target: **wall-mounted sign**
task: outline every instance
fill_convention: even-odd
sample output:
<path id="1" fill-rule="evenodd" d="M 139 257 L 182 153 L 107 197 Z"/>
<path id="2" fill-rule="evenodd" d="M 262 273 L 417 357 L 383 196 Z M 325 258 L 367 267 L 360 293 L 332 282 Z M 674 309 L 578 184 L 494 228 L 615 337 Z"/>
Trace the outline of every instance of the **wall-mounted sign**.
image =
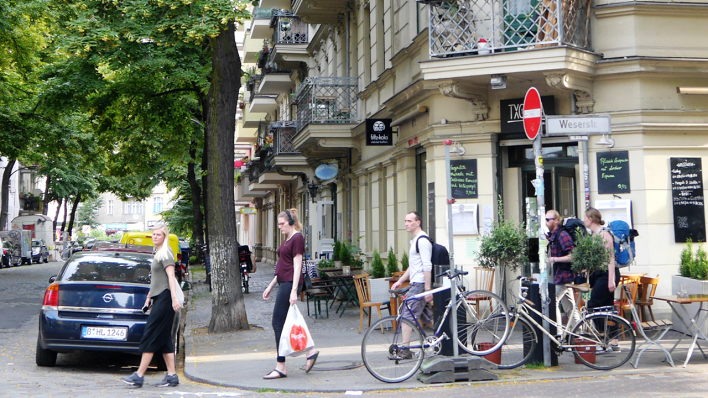
<path id="1" fill-rule="evenodd" d="M 594 115 L 574 115 L 570 116 L 566 115 L 551 116 L 547 117 L 546 121 L 547 125 L 546 130 L 548 136 L 594 135 L 611 134 L 611 118 L 609 114 L 596 114 Z"/>
<path id="2" fill-rule="evenodd" d="M 523 120 L 523 106 L 524 98 L 516 98 L 518 99 L 500 100 L 501 133 L 524 133 Z M 541 96 L 541 101 L 543 108 L 544 115 L 555 115 L 555 103 L 554 96 Z"/>
<path id="3" fill-rule="evenodd" d="M 670 158 L 674 229 L 675 233 L 675 242 L 686 242 L 688 238 L 695 242 L 706 242 L 706 237 L 704 199 L 704 193 L 702 183 L 702 158 Z"/>
<path id="4" fill-rule="evenodd" d="M 255 214 L 256 214 L 257 210 L 255 208 L 249 207 L 244 207 L 240 209 L 240 214 L 246 215 Z"/>
<path id="5" fill-rule="evenodd" d="M 450 160 L 451 170 L 451 180 L 452 198 L 459 199 L 478 198 L 478 187 L 477 164 L 477 159 L 466 159 L 462 160 Z"/>
<path id="6" fill-rule="evenodd" d="M 392 135 L 393 135 L 391 124 L 392 119 L 366 119 L 366 146 L 389 146 L 393 145 Z"/>
<path id="7" fill-rule="evenodd" d="M 630 183 L 629 164 L 628 151 L 617 151 L 613 152 L 597 152 L 597 167 L 598 189 L 598 194 L 605 194 L 630 193 Z"/>
<path id="8" fill-rule="evenodd" d="M 323 181 L 329 180 L 337 176 L 338 172 L 338 165 L 335 163 L 323 163 L 318 166 L 315 170 L 315 176 Z"/>
<path id="9" fill-rule="evenodd" d="M 127 224 L 123 223 L 109 223 L 105 224 L 106 229 L 111 230 L 126 230 L 127 228 Z"/>

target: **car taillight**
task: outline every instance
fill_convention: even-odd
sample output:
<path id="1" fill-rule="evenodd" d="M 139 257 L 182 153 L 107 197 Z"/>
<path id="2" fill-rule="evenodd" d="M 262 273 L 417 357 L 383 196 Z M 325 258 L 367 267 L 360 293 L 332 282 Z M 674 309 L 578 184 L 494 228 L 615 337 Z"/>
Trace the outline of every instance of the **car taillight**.
<path id="1" fill-rule="evenodd" d="M 43 302 L 43 309 L 53 310 L 57 310 L 58 304 L 58 300 L 59 284 L 55 283 L 52 284 L 46 289 Z"/>

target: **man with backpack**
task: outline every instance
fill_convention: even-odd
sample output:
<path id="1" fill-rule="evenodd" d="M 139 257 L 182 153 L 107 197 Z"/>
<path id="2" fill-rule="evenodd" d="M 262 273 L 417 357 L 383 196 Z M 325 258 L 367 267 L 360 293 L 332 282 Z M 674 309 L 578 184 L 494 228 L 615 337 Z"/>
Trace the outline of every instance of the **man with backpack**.
<path id="1" fill-rule="evenodd" d="M 391 289 L 398 289 L 405 281 L 410 280 L 410 290 L 405 294 L 409 297 L 432 289 L 432 261 L 433 245 L 426 234 L 421 228 L 421 215 L 417 212 L 413 211 L 406 214 L 405 219 L 406 231 L 413 236 L 409 253 L 409 267 L 396 283 L 392 285 Z M 409 301 L 410 312 L 404 305 L 402 312 L 402 317 L 414 323 L 416 318 L 423 325 L 433 326 L 432 295 L 428 295 L 421 299 Z M 412 330 L 407 324 L 402 323 L 403 346 L 410 344 Z M 399 351 L 398 356 L 402 359 L 412 359 L 412 353 L 407 349 Z"/>
<path id="2" fill-rule="evenodd" d="M 561 221 L 559 213 L 555 210 L 548 210 L 545 217 L 546 222 L 549 232 L 547 235 L 548 239 L 548 243 L 549 261 L 553 268 L 553 282 L 555 286 L 556 300 L 556 321 L 561 323 L 561 306 L 567 315 L 571 314 L 575 304 L 574 299 L 572 294 L 566 294 L 567 289 L 566 284 L 574 282 L 576 274 L 571 268 L 571 253 L 575 247 L 573 238 L 570 233 L 561 227 Z M 576 312 L 574 321 L 580 321 Z"/>

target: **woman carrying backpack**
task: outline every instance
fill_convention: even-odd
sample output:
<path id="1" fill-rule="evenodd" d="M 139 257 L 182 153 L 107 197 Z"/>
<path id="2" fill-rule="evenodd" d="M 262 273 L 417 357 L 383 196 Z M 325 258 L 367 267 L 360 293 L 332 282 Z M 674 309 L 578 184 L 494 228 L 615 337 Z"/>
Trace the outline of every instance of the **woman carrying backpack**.
<path id="1" fill-rule="evenodd" d="M 587 304 L 587 308 L 594 308 L 614 305 L 614 292 L 620 279 L 620 275 L 619 268 L 615 265 L 614 246 L 613 238 L 610 233 L 602 227 L 605 223 L 602 219 L 601 214 L 597 209 L 590 207 L 585 211 L 584 223 L 587 228 L 591 230 L 591 235 L 601 234 L 607 248 L 611 253 L 609 262 L 606 270 L 597 271 L 589 277 L 592 289 L 590 299 Z"/>

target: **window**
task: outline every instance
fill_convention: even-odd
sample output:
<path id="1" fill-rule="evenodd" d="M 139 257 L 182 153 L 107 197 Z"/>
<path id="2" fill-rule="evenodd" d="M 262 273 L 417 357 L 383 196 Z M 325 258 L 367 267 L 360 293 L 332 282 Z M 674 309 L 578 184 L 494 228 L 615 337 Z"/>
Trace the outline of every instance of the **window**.
<path id="1" fill-rule="evenodd" d="M 138 214 L 142 214 L 143 212 L 143 205 L 142 201 L 139 201 L 134 203 L 135 213 Z"/>
<path id="2" fill-rule="evenodd" d="M 162 212 L 163 208 L 163 198 L 161 197 L 155 197 L 153 201 L 153 213 L 158 213 Z"/>
<path id="3" fill-rule="evenodd" d="M 126 214 L 132 214 L 132 206 L 130 201 L 126 202 L 123 202 L 123 213 Z"/>
<path id="4" fill-rule="evenodd" d="M 112 215 L 113 213 L 113 209 L 114 203 L 113 205 L 113 200 L 108 200 L 107 205 L 107 213 L 108 215 Z"/>

